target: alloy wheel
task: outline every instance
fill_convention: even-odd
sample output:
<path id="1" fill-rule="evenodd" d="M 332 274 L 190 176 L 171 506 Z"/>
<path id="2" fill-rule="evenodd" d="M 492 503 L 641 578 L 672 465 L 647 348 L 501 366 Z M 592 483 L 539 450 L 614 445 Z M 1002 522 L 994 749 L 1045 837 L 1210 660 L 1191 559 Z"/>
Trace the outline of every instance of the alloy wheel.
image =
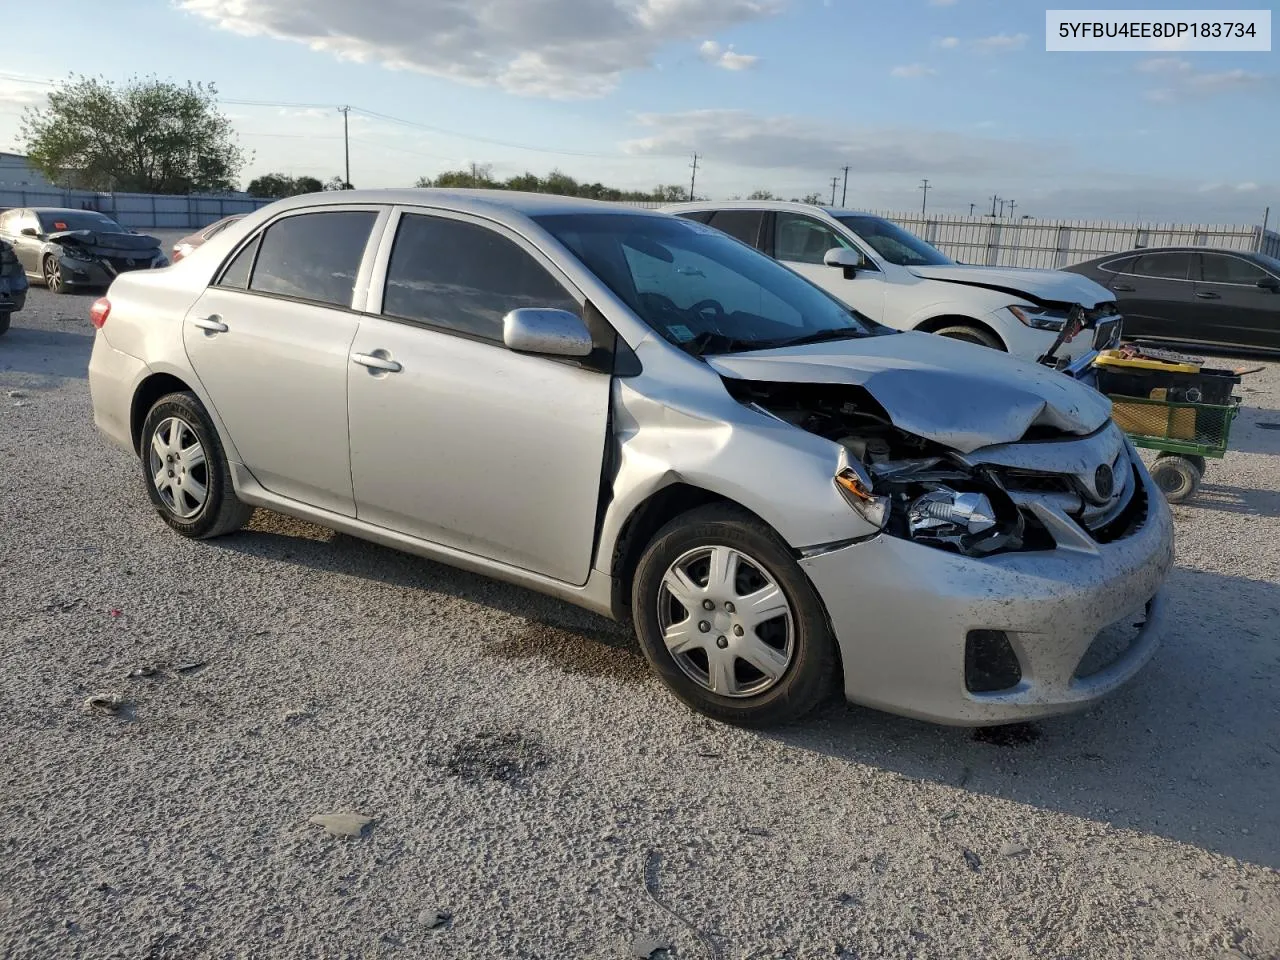
<path id="1" fill-rule="evenodd" d="M 193 517 L 201 511 L 208 497 L 208 468 L 205 450 L 191 425 L 180 418 L 170 417 L 161 421 L 152 434 L 149 452 L 150 476 L 163 504 L 175 517 L 185 520 Z"/>
<path id="2" fill-rule="evenodd" d="M 47 289 L 53 292 L 60 292 L 62 287 L 62 280 L 60 268 L 56 261 L 51 257 L 47 257 L 44 262 L 44 277 Z"/>
<path id="3" fill-rule="evenodd" d="M 680 669 L 699 686 L 718 695 L 734 698 L 752 697 L 770 689 L 782 679 L 795 656 L 795 618 L 783 590 L 760 562 L 740 550 L 721 545 L 696 547 L 677 558 L 666 571 L 658 595 L 658 621 L 665 646 Z"/>

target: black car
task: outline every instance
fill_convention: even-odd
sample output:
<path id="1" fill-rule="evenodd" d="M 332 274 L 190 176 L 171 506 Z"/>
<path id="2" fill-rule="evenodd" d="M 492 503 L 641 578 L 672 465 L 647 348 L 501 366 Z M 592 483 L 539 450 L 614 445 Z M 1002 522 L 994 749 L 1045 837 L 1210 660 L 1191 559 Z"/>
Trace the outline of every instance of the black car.
<path id="1" fill-rule="evenodd" d="M 120 272 L 168 266 L 158 238 L 134 233 L 104 214 L 89 210 L 49 208 L 14 208 L 0 214 L 0 239 L 11 244 L 27 276 L 43 282 L 52 292 L 63 293 L 78 287 L 107 287 Z"/>
<path id="2" fill-rule="evenodd" d="M 1124 335 L 1131 339 L 1155 339 L 1195 344 L 1231 346 L 1280 351 L 1280 260 L 1263 254 L 1194 247 L 1170 247 L 1135 250 L 1109 255 L 1064 268 L 1092 279 L 1115 293 L 1124 319 Z"/>
<path id="3" fill-rule="evenodd" d="M 0 334 L 5 333 L 9 328 L 12 313 L 21 310 L 25 303 L 28 281 L 11 245 L 0 238 Z"/>

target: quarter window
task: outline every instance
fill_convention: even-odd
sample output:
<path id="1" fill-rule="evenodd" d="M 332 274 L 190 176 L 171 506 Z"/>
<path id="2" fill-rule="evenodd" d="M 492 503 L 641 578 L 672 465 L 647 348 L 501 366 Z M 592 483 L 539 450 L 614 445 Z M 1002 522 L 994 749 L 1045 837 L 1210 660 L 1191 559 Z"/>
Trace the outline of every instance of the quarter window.
<path id="1" fill-rule="evenodd" d="M 259 235 L 241 249 L 224 271 L 218 282 L 220 286 L 243 290 L 248 289 L 250 273 L 261 236 Z"/>
<path id="2" fill-rule="evenodd" d="M 1268 275 L 1263 269 L 1239 257 L 1206 253 L 1202 255 L 1203 282 L 1254 286 Z"/>
<path id="3" fill-rule="evenodd" d="M 465 222 L 408 213 L 401 218 L 388 267 L 382 312 L 388 316 L 421 322 L 501 343 L 505 313 L 518 308 L 558 308 L 581 314 L 580 304 L 533 257 L 513 242 L 487 228 Z"/>
<path id="4" fill-rule="evenodd" d="M 834 248 L 852 249 L 852 245 L 839 236 L 830 228 L 812 219 L 794 214 L 778 212 L 776 216 L 774 255 L 778 260 L 812 264 L 822 264 L 827 251 Z"/>
<path id="5" fill-rule="evenodd" d="M 249 287 L 252 291 L 301 299 L 347 308 L 351 307 L 356 279 L 376 215 L 374 211 L 333 211 L 303 214 L 287 217 L 269 226 L 263 235 Z"/>
<path id="6" fill-rule="evenodd" d="M 1189 276 L 1193 254 L 1186 252 L 1146 254 L 1137 258 L 1129 272 L 1135 275 L 1161 279 L 1186 280 Z"/>

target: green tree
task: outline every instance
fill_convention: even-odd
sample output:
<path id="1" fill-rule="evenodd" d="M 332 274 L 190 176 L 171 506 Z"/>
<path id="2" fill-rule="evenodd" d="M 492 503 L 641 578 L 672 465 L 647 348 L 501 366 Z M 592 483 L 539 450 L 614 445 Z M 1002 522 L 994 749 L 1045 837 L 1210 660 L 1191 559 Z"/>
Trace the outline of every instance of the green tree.
<path id="1" fill-rule="evenodd" d="M 748 195 L 747 199 L 755 201 L 769 201 L 777 199 L 775 195 L 770 191 L 766 189 L 758 189 L 753 191 Z"/>
<path id="2" fill-rule="evenodd" d="M 67 188 L 175 194 L 231 191 L 246 160 L 227 117 L 219 111 L 213 84 L 178 84 L 153 78 L 132 78 L 119 86 L 102 78 L 70 77 L 49 94 L 47 107 L 24 110 L 20 134 L 31 163 L 52 182 Z"/>
<path id="3" fill-rule="evenodd" d="M 340 176 L 335 175 L 322 185 L 323 191 L 332 191 L 351 190 L 356 188 L 351 183 L 347 182 Z"/>
<path id="4" fill-rule="evenodd" d="M 324 189 L 324 185 L 316 177 L 306 176 L 295 178 L 289 175 L 280 173 L 269 173 L 254 179 L 247 185 L 247 192 L 254 197 L 273 198 L 289 197 L 301 194 L 319 192 Z"/>

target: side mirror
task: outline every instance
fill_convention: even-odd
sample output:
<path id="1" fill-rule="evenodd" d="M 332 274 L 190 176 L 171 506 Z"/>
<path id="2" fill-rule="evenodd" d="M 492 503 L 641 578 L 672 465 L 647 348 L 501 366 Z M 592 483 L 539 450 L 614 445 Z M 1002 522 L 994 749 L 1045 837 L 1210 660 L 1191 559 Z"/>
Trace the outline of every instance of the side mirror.
<path id="1" fill-rule="evenodd" d="M 1280 280 L 1269 275 L 1258 281 L 1257 286 L 1272 292 L 1280 292 Z"/>
<path id="2" fill-rule="evenodd" d="M 859 269 L 864 269 L 867 265 L 864 255 L 860 252 L 852 249 L 840 248 L 831 248 L 824 255 L 823 261 L 826 266 L 842 268 L 845 279 L 853 279 Z"/>
<path id="3" fill-rule="evenodd" d="M 570 357 L 585 357 L 592 353 L 594 346 L 591 335 L 582 318 L 565 310 L 541 308 L 518 308 L 507 313 L 503 320 L 503 339 L 506 346 L 513 351 L 551 356 Z"/>
<path id="4" fill-rule="evenodd" d="M 37 229 L 32 227 L 25 227 L 21 229 L 20 234 L 24 236 L 38 237 L 39 233 Z"/>

